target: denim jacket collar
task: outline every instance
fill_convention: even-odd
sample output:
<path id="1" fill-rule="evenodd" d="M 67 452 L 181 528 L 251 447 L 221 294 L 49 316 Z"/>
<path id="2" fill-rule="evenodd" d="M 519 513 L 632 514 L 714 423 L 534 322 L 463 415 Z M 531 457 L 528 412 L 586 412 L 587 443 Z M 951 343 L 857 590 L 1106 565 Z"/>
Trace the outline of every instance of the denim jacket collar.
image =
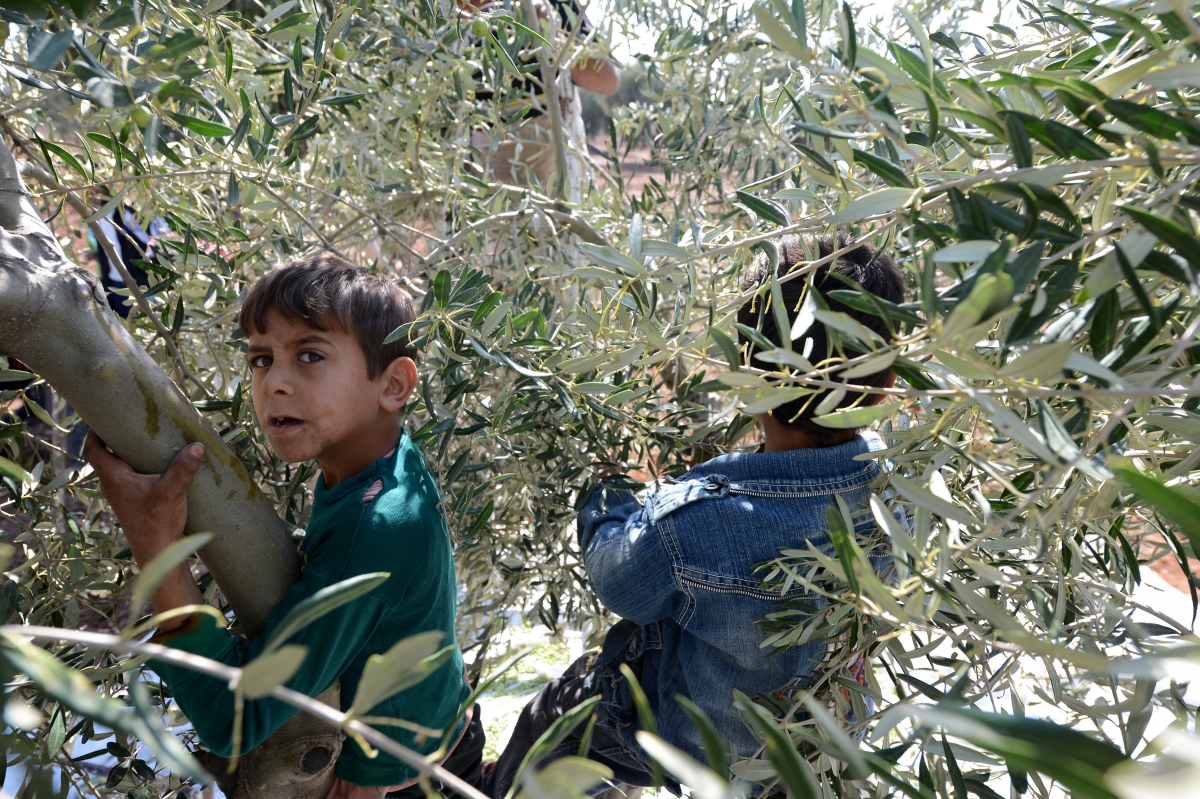
<path id="1" fill-rule="evenodd" d="M 722 475 L 730 482 L 757 482 L 766 478 L 773 483 L 793 483 L 799 486 L 828 483 L 861 475 L 872 461 L 854 460 L 858 456 L 885 449 L 885 444 L 875 432 L 866 431 L 845 443 L 831 447 L 807 448 L 771 453 L 738 453 L 719 456 L 695 467 L 679 478 L 677 482 L 702 479 L 710 475 Z"/>
<path id="2" fill-rule="evenodd" d="M 843 444 L 831 447 L 798 449 L 774 453 L 742 453 L 719 456 L 699 465 L 647 497 L 645 509 L 648 519 L 652 523 L 683 506 L 702 499 L 723 498 L 731 494 L 785 497 L 800 497 L 832 494 L 862 484 L 865 476 L 878 474 L 878 466 L 873 459 L 855 460 L 860 456 L 885 449 L 885 444 L 877 434 L 868 431 Z"/>

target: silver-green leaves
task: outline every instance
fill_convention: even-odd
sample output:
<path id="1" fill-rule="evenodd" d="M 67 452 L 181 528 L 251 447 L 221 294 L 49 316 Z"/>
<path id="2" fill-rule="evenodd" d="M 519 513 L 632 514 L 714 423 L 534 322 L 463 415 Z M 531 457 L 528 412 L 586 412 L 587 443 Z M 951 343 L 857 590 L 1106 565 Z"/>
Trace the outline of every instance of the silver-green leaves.
<path id="1" fill-rule="evenodd" d="M 264 655 L 277 649 L 292 636 L 322 616 L 366 594 L 386 581 L 390 576 L 386 571 L 355 576 L 334 584 L 318 591 L 298 604 L 273 628 L 263 649 Z"/>
<path id="2" fill-rule="evenodd" d="M 417 684 L 447 661 L 454 653 L 453 645 L 439 648 L 445 636 L 443 632 L 434 630 L 401 640 L 381 655 L 372 655 L 367 661 L 349 712 L 351 716 L 365 715 L 373 708 L 386 699 Z"/>

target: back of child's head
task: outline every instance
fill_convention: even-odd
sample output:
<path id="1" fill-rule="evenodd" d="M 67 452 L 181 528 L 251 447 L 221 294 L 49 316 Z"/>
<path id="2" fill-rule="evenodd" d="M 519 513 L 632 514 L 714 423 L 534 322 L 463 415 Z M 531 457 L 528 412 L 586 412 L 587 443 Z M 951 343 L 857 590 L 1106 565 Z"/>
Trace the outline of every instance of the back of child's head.
<path id="1" fill-rule="evenodd" d="M 895 304 L 903 303 L 905 292 L 903 276 L 895 263 L 889 256 L 862 243 L 838 255 L 834 261 L 816 268 L 810 282 L 830 310 L 847 314 L 889 342 L 897 332 L 884 318 L 847 305 L 830 295 L 830 291 L 852 289 L 852 285 L 829 273 L 834 272 L 848 279 L 868 293 Z M 779 254 L 777 274 L 781 280 L 780 289 L 790 328 L 795 321 L 809 280 L 805 274 L 786 280 L 781 279 L 808 262 L 827 257 L 853 242 L 849 236 L 841 234 L 804 239 L 794 235 L 785 236 L 776 241 Z M 770 266 L 767 257 L 760 253 L 742 276 L 741 287 L 743 292 L 759 289 L 738 311 L 737 322 L 758 331 L 777 346 L 782 342 L 770 305 Z M 812 421 L 817 408 L 833 389 L 824 389 L 781 405 L 771 411 L 773 418 L 786 427 L 816 434 L 823 440 L 835 432 Z M 793 351 L 803 354 L 816 367 L 840 353 L 830 351 L 826 326 L 815 320 L 792 345 Z M 769 371 L 778 371 L 780 365 L 758 359 L 755 354 L 761 349 L 740 335 L 744 364 Z M 885 387 L 893 375 L 889 369 L 843 382 L 872 387 Z M 822 408 L 825 413 L 847 406 L 860 399 L 870 404 L 879 395 L 863 397 L 862 392 L 848 392 L 833 408 Z M 863 350 L 843 338 L 842 350 L 848 359 L 863 354 Z M 835 371 L 831 379 L 842 380 Z"/>
<path id="2" fill-rule="evenodd" d="M 395 358 L 415 356 L 407 336 L 385 345 L 383 340 L 400 326 L 411 323 L 416 318 L 410 296 L 387 277 L 351 263 L 335 254 L 319 252 L 284 265 L 261 278 L 250 289 L 239 314 L 239 325 L 244 335 L 266 332 L 267 315 L 274 310 L 287 320 L 323 331 L 332 329 L 352 334 L 360 344 L 366 357 L 368 378 L 374 380 Z"/>

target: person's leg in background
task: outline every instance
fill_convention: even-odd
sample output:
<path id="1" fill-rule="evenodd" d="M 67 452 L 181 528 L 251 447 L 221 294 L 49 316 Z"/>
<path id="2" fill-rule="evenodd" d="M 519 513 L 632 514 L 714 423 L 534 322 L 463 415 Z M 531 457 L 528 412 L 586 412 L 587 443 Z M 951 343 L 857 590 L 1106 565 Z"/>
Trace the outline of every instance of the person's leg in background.
<path id="1" fill-rule="evenodd" d="M 484 780 L 484 792 L 495 799 L 505 799 L 528 752 L 553 723 L 567 712 L 593 696 L 601 695 L 604 675 L 598 665 L 600 653 L 590 653 L 575 661 L 562 676 L 548 683 L 522 711 L 506 747 Z M 653 776 L 650 770 L 604 729 L 602 724 L 606 710 L 603 702 L 596 707 L 600 717 L 593 729 L 587 757 L 608 767 L 614 772 L 612 782 L 636 786 L 652 785 Z M 540 769 L 557 759 L 581 754 L 582 734 L 587 724 L 581 724 L 579 728 L 544 757 L 535 767 Z M 608 789 L 600 788 L 597 793 Z"/>

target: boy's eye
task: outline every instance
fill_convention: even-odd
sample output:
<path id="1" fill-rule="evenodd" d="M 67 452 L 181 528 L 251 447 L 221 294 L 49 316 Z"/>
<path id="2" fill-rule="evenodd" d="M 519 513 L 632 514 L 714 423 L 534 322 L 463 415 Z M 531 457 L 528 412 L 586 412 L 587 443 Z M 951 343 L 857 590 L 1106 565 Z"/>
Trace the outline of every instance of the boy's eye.
<path id="1" fill-rule="evenodd" d="M 249 363 L 250 367 L 255 369 L 269 367 L 273 362 L 273 357 L 266 355 L 260 355 L 249 358 Z"/>
<path id="2" fill-rule="evenodd" d="M 315 363 L 324 360 L 323 356 L 316 352 L 312 351 L 304 351 L 299 354 L 298 359 L 301 363 Z"/>

